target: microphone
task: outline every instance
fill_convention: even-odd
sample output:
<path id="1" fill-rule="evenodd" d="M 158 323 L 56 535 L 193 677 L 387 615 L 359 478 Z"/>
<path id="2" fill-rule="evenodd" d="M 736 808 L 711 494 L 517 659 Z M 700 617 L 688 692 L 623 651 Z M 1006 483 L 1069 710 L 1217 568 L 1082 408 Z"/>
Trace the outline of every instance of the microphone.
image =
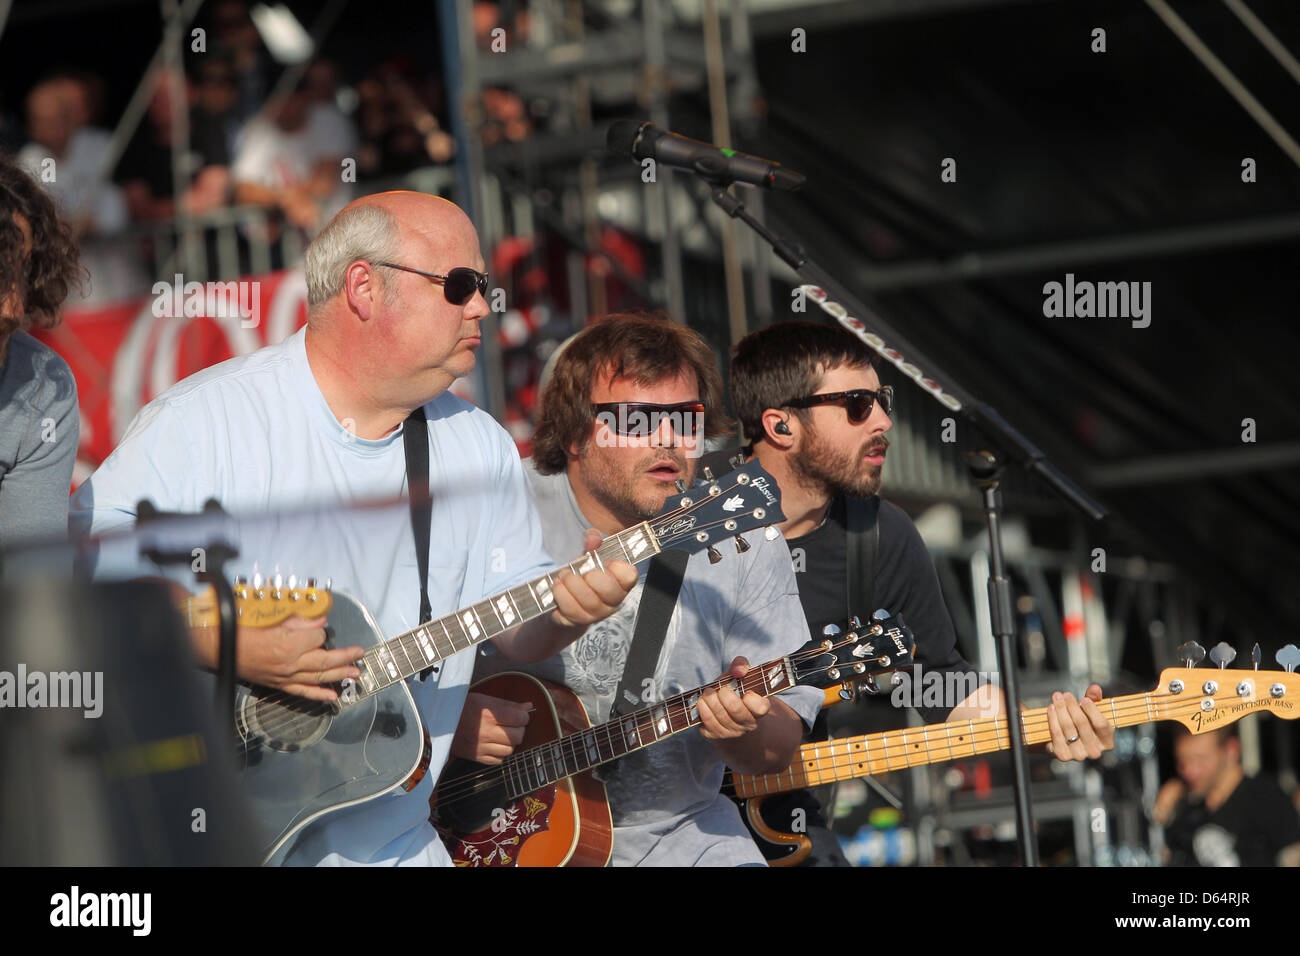
<path id="1" fill-rule="evenodd" d="M 607 135 L 606 145 L 610 152 L 622 155 L 630 154 L 638 160 L 649 158 L 668 166 L 690 170 L 707 180 L 716 183 L 738 182 L 778 190 L 792 191 L 800 188 L 806 180 L 804 175 L 782 167 L 779 163 L 703 142 L 660 129 L 650 123 L 633 120 L 618 120 L 612 124 Z"/>

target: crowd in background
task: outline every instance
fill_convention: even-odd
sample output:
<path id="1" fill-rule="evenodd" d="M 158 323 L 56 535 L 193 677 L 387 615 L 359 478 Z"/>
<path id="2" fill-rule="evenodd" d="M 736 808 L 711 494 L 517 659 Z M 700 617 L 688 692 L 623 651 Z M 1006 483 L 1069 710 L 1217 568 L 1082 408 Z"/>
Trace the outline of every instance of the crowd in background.
<path id="1" fill-rule="evenodd" d="M 454 142 L 436 116 L 443 108 L 440 81 L 435 74 L 421 73 L 411 59 L 394 54 L 359 77 L 342 78 L 336 63 L 321 57 L 297 67 L 280 65 L 271 56 L 243 0 L 220 0 L 205 11 L 206 43 L 202 52 L 187 51 L 183 70 L 155 67 L 146 78 L 147 110 L 125 142 L 114 140 L 118 116 L 106 116 L 104 78 L 85 70 L 60 69 L 37 78 L 22 103 L 23 116 L 5 115 L 0 123 L 0 151 L 13 156 L 50 193 L 80 244 L 91 279 L 87 299 L 106 302 L 147 289 L 149 228 L 184 213 L 200 221 L 232 206 L 248 210 L 257 224 L 240 223 L 240 240 L 273 238 L 284 228 L 296 228 L 307 237 L 353 197 L 356 181 L 374 181 L 454 158 Z M 126 229 L 136 242 L 119 241 Z M 123 102 L 131 90 L 116 90 Z"/>

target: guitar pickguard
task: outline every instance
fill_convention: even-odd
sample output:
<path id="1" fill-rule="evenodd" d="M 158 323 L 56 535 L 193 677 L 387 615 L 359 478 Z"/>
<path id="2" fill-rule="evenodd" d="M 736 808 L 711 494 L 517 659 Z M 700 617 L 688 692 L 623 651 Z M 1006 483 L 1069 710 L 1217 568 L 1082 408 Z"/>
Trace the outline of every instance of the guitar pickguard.
<path id="1" fill-rule="evenodd" d="M 525 797 L 519 801 L 494 810 L 492 825 L 468 835 L 455 835 L 440 827 L 440 832 L 448 846 L 453 849 L 453 861 L 456 866 L 471 867 L 514 866 L 525 840 L 548 829 L 551 812 L 556 800 L 556 786 L 552 785 Z"/>

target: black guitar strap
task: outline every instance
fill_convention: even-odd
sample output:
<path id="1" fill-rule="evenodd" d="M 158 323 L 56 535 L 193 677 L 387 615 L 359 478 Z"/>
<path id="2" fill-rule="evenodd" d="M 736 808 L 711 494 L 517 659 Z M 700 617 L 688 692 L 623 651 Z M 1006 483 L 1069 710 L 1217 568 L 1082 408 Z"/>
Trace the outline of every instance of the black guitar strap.
<path id="1" fill-rule="evenodd" d="M 645 704 L 642 696 L 645 680 L 653 678 L 666 635 L 667 628 L 681 588 L 689 554 L 679 550 L 668 550 L 656 555 L 650 562 L 638 609 L 634 632 L 618 689 L 611 707 L 610 719 L 632 712 Z"/>
<path id="2" fill-rule="evenodd" d="M 429 451 L 427 422 L 423 406 L 415 409 L 404 422 L 403 435 L 411 524 L 415 542 L 420 590 L 419 624 L 427 622 L 433 617 L 427 587 L 432 505 L 429 490 Z M 421 672 L 419 676 L 422 681 L 432 672 L 436 672 L 437 664 Z"/>
<path id="3" fill-rule="evenodd" d="M 879 549 L 879 529 L 878 516 L 880 500 L 877 495 L 869 498 L 847 498 L 846 594 L 849 614 L 858 616 L 866 623 L 875 609 L 874 598 Z"/>

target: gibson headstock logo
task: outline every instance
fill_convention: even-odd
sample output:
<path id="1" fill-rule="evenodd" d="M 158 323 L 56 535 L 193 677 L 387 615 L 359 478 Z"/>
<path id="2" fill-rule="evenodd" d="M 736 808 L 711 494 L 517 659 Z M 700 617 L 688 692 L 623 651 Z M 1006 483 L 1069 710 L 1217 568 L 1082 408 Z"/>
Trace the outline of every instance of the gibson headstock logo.
<path id="1" fill-rule="evenodd" d="M 752 479 L 750 485 L 758 490 L 765 497 L 767 505 L 770 505 L 777 501 L 777 497 L 776 493 L 772 488 L 767 478 L 760 476 Z"/>
<path id="2" fill-rule="evenodd" d="M 900 628 L 894 627 L 885 632 L 892 640 L 899 654 L 908 654 L 908 649 L 906 644 L 902 637 Z"/>

